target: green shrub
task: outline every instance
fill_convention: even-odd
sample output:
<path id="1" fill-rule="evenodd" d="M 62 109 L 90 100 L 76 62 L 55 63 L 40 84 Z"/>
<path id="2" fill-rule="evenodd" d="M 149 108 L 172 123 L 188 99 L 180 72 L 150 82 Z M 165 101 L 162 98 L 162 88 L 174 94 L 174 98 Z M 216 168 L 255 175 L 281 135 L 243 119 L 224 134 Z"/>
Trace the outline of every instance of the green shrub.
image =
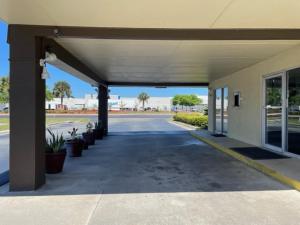
<path id="1" fill-rule="evenodd" d="M 51 137 L 51 138 L 46 139 L 46 151 L 55 153 L 58 152 L 63 151 L 64 147 L 65 141 L 62 134 L 60 135 L 56 134 L 56 135 L 48 128 L 47 130 L 49 133 Z"/>
<path id="2" fill-rule="evenodd" d="M 208 116 L 200 113 L 178 113 L 172 117 L 176 121 L 182 122 L 185 123 L 202 128 L 203 129 L 207 128 L 208 126 Z"/>

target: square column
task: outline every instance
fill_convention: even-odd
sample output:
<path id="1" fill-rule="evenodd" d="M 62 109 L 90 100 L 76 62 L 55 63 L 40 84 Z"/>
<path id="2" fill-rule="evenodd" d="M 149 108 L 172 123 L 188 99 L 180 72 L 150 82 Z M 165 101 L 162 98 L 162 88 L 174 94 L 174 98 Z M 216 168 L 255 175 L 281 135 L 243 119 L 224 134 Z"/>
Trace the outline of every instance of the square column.
<path id="1" fill-rule="evenodd" d="M 29 31 L 16 29 L 10 27 L 9 32 L 10 56 L 10 168 L 9 175 L 11 191 L 27 191 L 36 189 L 45 183 L 45 81 L 41 79 L 42 69 L 39 64 L 39 60 L 44 57 L 42 38 L 31 35 Z"/>
<path id="2" fill-rule="evenodd" d="M 101 85 L 100 85 L 98 89 L 99 90 L 98 94 L 98 121 L 102 121 L 101 122 L 104 128 L 104 135 L 107 135 L 108 131 L 108 88 Z"/>

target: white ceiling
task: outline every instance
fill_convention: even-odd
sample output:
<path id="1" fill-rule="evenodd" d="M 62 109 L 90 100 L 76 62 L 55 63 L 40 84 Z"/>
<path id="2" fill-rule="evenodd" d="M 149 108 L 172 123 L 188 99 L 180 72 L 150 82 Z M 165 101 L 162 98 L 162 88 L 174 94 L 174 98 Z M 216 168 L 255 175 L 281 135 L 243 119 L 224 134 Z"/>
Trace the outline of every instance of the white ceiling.
<path id="1" fill-rule="evenodd" d="M 10 24 L 29 24 L 46 25 L 69 26 L 113 27 L 132 27 L 155 28 L 300 28 L 300 0 L 184 0 L 84 0 L 0 0 L 0 18 Z"/>
<path id="2" fill-rule="evenodd" d="M 188 28 L 300 28 L 300 0 L 166 0 L 40 0 L 0 0 L 0 18 L 10 24 L 26 24 L 64 26 L 109 27 L 150 28 L 177 28 L 181 29 Z M 61 38 L 56 40 L 107 81 L 148 82 L 207 82 L 232 73 L 268 58 L 299 44 L 299 41 L 180 41 L 114 40 L 65 39 Z"/>
<path id="3" fill-rule="evenodd" d="M 166 82 L 179 83 L 191 83 L 207 82 L 225 76 L 266 59 L 281 52 L 300 44 L 300 41 L 178 41 L 144 40 L 109 40 L 59 38 L 55 40 L 72 53 L 95 72 L 101 75 L 101 78 L 110 82 L 139 82 L 162 83 Z"/>

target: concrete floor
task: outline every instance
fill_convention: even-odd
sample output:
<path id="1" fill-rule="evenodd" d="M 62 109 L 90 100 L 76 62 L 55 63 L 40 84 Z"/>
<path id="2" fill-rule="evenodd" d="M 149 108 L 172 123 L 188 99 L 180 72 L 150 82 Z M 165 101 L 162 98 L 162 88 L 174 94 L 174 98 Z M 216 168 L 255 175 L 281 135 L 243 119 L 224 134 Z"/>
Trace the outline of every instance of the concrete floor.
<path id="1" fill-rule="evenodd" d="M 226 224 L 230 225 L 257 224 L 264 224 L 293 225 L 300 224 L 300 194 L 233 159 L 194 139 L 183 129 L 170 124 L 165 119 L 153 117 L 151 122 L 145 123 L 135 118 L 125 118 L 134 128 L 127 132 L 123 131 L 119 133 L 115 132 L 86 151 L 82 158 L 68 158 L 63 174 L 47 175 L 47 184 L 36 192 L 7 193 L 7 186 L 0 188 L 0 224 L 7 225 L 61 225 L 79 225 L 114 224 L 118 225 L 129 224 L 149 225 L 158 224 L 166 225 L 189 224 Z M 161 125 L 147 131 L 147 126 L 151 124 Z"/>

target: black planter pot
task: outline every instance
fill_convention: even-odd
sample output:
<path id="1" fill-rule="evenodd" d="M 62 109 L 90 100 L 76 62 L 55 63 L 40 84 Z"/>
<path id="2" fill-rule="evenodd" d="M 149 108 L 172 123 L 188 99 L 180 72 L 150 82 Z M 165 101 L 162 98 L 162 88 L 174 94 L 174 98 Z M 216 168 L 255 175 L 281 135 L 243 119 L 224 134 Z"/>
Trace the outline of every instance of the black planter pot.
<path id="1" fill-rule="evenodd" d="M 99 140 L 102 139 L 103 139 L 103 130 L 101 129 L 93 129 L 93 131 L 95 139 Z"/>
<path id="2" fill-rule="evenodd" d="M 81 140 L 79 139 L 73 139 L 75 140 L 70 140 L 66 143 L 68 155 L 71 157 L 81 157 L 82 155 L 83 145 Z"/>
<path id="3" fill-rule="evenodd" d="M 81 139 L 80 139 L 82 143 L 82 146 L 83 150 L 87 150 L 89 145 L 88 146 L 87 140 L 86 142 L 83 138 Z"/>
<path id="4" fill-rule="evenodd" d="M 46 173 L 54 174 L 56 173 L 60 173 L 63 169 L 63 167 L 66 155 L 66 149 L 62 149 L 61 151 L 53 153 L 54 152 L 46 152 Z"/>
<path id="5" fill-rule="evenodd" d="M 85 132 L 86 133 L 82 133 L 83 138 L 85 142 L 89 145 L 94 145 L 95 143 L 94 133 L 92 131 L 91 133 Z"/>

